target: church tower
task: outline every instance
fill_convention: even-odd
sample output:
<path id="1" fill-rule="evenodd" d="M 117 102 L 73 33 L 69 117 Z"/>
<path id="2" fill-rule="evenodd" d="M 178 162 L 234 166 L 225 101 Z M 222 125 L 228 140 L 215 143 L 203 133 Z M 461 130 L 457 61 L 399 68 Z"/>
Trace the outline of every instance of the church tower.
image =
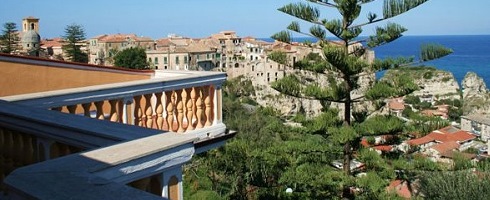
<path id="1" fill-rule="evenodd" d="M 35 17 L 30 16 L 25 18 L 24 18 L 22 22 L 22 27 L 23 32 L 26 32 L 30 30 L 34 30 L 35 32 L 39 34 L 39 18 L 35 18 Z"/>
<path id="2" fill-rule="evenodd" d="M 40 44 L 41 41 L 39 33 L 39 19 L 37 18 L 31 17 L 27 17 L 23 19 L 22 26 L 22 37 L 21 41 L 24 53 L 31 56 L 39 56 Z"/>

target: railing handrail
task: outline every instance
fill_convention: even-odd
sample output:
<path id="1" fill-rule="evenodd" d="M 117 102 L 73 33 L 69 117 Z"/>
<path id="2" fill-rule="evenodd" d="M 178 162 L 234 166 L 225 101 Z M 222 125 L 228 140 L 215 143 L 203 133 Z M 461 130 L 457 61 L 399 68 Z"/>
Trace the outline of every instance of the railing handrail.
<path id="1" fill-rule="evenodd" d="M 132 140 L 161 133 L 163 131 L 128 125 L 120 123 L 114 123 L 109 121 L 93 119 L 81 116 L 54 111 L 19 105 L 15 103 L 8 102 L 0 100 L 0 126 L 11 129 L 34 135 L 38 137 L 61 142 L 70 145 L 87 148 L 95 148 L 113 144 L 128 140 Z"/>
<path id="2" fill-rule="evenodd" d="M 212 85 L 221 86 L 226 79 L 226 73 L 212 72 L 187 72 L 178 71 L 174 72 L 164 72 L 167 74 L 172 74 L 177 75 L 163 78 L 158 78 L 158 77 L 151 79 L 101 85 L 51 91 L 2 97 L 0 99 L 8 101 L 13 101 L 21 104 L 26 105 L 44 108 L 50 108 L 69 105 L 74 105 L 89 102 L 117 99 L 123 99 L 127 97 L 131 97 L 138 95 L 142 95 L 152 93 L 199 86 Z"/>

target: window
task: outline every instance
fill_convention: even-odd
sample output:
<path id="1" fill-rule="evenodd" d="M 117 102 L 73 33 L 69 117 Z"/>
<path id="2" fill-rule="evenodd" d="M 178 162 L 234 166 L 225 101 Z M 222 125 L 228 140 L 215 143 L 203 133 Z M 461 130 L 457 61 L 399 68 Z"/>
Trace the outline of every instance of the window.
<path id="1" fill-rule="evenodd" d="M 206 54 L 206 58 L 209 59 L 210 59 L 210 54 Z"/>
<path id="2" fill-rule="evenodd" d="M 252 71 L 254 71 L 254 65 L 252 65 Z"/>
<path id="3" fill-rule="evenodd" d="M 154 60 L 155 64 L 158 64 L 158 57 L 155 57 Z"/>
<path id="4" fill-rule="evenodd" d="M 198 53 L 197 58 L 198 61 L 200 59 L 200 55 Z"/>
<path id="5" fill-rule="evenodd" d="M 164 69 L 168 69 L 168 67 L 166 66 L 164 66 Z"/>
<path id="6" fill-rule="evenodd" d="M 27 43 L 27 47 L 30 47 L 29 43 L 28 45 Z"/>
<path id="7" fill-rule="evenodd" d="M 152 58 L 150 56 L 148 59 L 148 62 L 152 63 L 150 62 L 152 62 Z"/>
<path id="8" fill-rule="evenodd" d="M 188 56 L 184 56 L 184 63 L 187 64 L 188 62 Z"/>
<path id="9" fill-rule="evenodd" d="M 179 57 L 177 56 L 176 55 L 175 62 L 177 65 L 180 64 L 179 61 Z"/>
<path id="10" fill-rule="evenodd" d="M 164 64 L 167 64 L 168 62 L 167 57 L 162 58 L 164 59 Z"/>

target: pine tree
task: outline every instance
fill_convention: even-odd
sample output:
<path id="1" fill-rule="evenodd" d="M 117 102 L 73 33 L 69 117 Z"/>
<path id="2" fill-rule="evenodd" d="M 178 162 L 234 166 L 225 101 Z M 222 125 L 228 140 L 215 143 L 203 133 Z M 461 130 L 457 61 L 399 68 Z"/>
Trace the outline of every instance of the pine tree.
<path id="1" fill-rule="evenodd" d="M 88 63 L 88 55 L 87 53 L 82 51 L 81 48 L 83 41 L 84 43 L 85 37 L 85 33 L 83 28 L 81 25 L 73 24 L 72 25 L 68 25 L 65 29 L 65 34 L 66 35 L 62 36 L 65 42 L 65 43 L 62 47 L 64 54 L 68 57 L 70 61 L 75 62 Z"/>
<path id="2" fill-rule="evenodd" d="M 403 124 L 396 118 L 388 116 L 367 117 L 367 112 L 357 113 L 352 111 L 353 103 L 371 101 L 379 104 L 382 99 L 401 96 L 411 93 L 418 88 L 411 79 L 405 76 L 396 76 L 389 80 L 376 81 L 362 96 L 352 97 L 353 91 L 360 88 L 358 81 L 362 76 L 371 76 L 376 72 L 389 69 L 413 65 L 445 56 L 453 51 L 439 45 L 431 44 L 422 47 L 419 61 L 412 58 L 402 58 L 368 61 L 363 58 L 371 48 L 387 44 L 401 37 L 406 30 L 403 26 L 390 22 L 383 26 L 376 27 L 374 35 L 362 40 L 355 41 L 363 30 L 364 26 L 382 22 L 404 13 L 428 1 L 429 0 L 384 0 L 383 12 L 380 16 L 374 13 L 369 13 L 364 23 L 357 23 L 363 6 L 376 0 L 306 0 L 311 3 L 291 3 L 280 8 L 277 10 L 301 20 L 308 22 L 311 26 L 308 31 L 303 31 L 298 21 L 293 21 L 287 28 L 288 30 L 277 33 L 271 38 L 287 43 L 291 42 L 291 31 L 319 39 L 320 56 L 310 56 L 309 61 L 296 64 L 296 68 L 328 76 L 329 86 L 323 86 L 316 82 L 309 82 L 294 74 L 289 75 L 273 84 L 274 88 L 282 93 L 293 96 L 318 100 L 324 103 L 329 102 L 337 102 L 343 104 L 344 112 L 342 122 L 332 127 L 326 127 L 322 133 L 333 142 L 342 146 L 343 158 L 343 169 L 346 175 L 350 175 L 350 164 L 354 153 L 357 149 L 362 136 L 389 134 L 395 134 L 401 131 Z M 340 15 L 341 19 L 321 19 L 319 6 L 328 9 L 336 9 Z M 332 43 L 327 37 L 328 32 L 341 41 Z"/>
<path id="3" fill-rule="evenodd" d="M 17 27 L 15 23 L 13 22 L 8 22 L 3 25 L 4 30 L 3 28 L 2 34 L 0 37 L 1 45 L 2 49 L 0 50 L 4 53 L 10 53 L 15 52 L 16 49 L 17 51 L 19 40 L 20 40 L 17 34 Z"/>

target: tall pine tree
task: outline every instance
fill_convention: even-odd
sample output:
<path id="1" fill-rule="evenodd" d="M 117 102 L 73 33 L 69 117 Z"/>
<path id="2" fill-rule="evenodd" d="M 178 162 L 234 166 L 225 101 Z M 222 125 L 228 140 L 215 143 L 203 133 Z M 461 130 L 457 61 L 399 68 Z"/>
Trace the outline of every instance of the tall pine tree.
<path id="1" fill-rule="evenodd" d="M 84 42 L 85 38 L 85 33 L 83 28 L 81 25 L 73 24 L 72 25 L 68 25 L 65 29 L 65 35 L 61 37 L 63 37 L 65 43 L 62 47 L 64 54 L 68 57 L 70 61 L 75 62 L 88 63 L 88 54 L 85 52 L 81 50 L 82 43 Z"/>
<path id="2" fill-rule="evenodd" d="M 274 88 L 282 93 L 297 97 L 315 99 L 324 102 L 337 102 L 343 104 L 343 121 L 336 126 L 326 127 L 323 133 L 331 142 L 342 146 L 343 158 L 343 169 L 346 175 L 350 174 L 352 157 L 362 137 L 371 135 L 394 134 L 400 132 L 403 125 L 401 121 L 393 117 L 387 116 L 367 117 L 367 113 L 358 113 L 351 111 L 355 102 L 366 101 L 379 102 L 386 98 L 402 96 L 412 92 L 418 88 L 409 78 L 400 76 L 387 80 L 376 81 L 363 95 L 353 97 L 353 91 L 360 88 L 359 78 L 365 76 L 371 76 L 375 73 L 383 70 L 412 65 L 439 58 L 449 54 L 453 51 L 439 45 L 426 45 L 422 47 L 419 61 L 412 58 L 402 58 L 368 61 L 363 58 L 369 49 L 389 43 L 401 37 L 406 30 L 403 26 L 390 22 L 383 26 L 375 27 L 375 34 L 363 40 L 355 41 L 362 32 L 364 26 L 382 22 L 404 13 L 428 1 L 429 0 L 384 0 L 383 11 L 380 15 L 370 12 L 364 22 L 358 23 L 363 20 L 359 18 L 362 7 L 376 0 L 306 0 L 311 3 L 291 3 L 280 8 L 277 10 L 301 20 L 308 22 L 311 26 L 307 31 L 301 30 L 299 21 L 294 21 L 288 26 L 286 31 L 282 31 L 272 36 L 272 38 L 287 43 L 291 42 L 291 31 L 317 38 L 321 54 L 320 60 L 311 60 L 295 67 L 328 76 L 328 86 L 323 86 L 317 82 L 309 82 L 294 74 L 289 75 L 273 84 Z M 340 19 L 322 19 L 319 7 L 337 10 L 341 17 Z M 340 41 L 334 43 L 327 38 L 328 32 Z"/>
<path id="3" fill-rule="evenodd" d="M 3 25 L 2 35 L 0 37 L 1 45 L 2 49 L 0 50 L 4 53 L 11 53 L 18 49 L 19 40 L 20 40 L 17 34 L 17 27 L 15 23 L 13 22 L 8 22 Z"/>

